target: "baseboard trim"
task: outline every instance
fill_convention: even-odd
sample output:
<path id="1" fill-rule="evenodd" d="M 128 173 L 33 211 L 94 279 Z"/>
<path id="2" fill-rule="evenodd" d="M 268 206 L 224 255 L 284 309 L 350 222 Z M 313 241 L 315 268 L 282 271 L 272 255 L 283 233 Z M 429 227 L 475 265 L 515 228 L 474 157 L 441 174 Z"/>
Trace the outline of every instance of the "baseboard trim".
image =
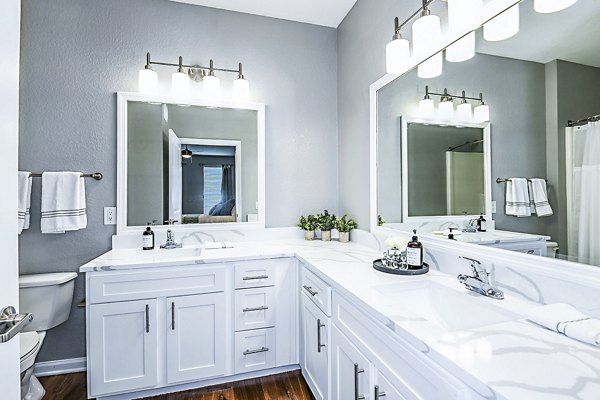
<path id="1" fill-rule="evenodd" d="M 38 377 L 51 376 L 56 375 L 67 374 L 86 371 L 86 360 L 85 356 L 80 358 L 75 358 L 35 363 L 34 374 Z"/>

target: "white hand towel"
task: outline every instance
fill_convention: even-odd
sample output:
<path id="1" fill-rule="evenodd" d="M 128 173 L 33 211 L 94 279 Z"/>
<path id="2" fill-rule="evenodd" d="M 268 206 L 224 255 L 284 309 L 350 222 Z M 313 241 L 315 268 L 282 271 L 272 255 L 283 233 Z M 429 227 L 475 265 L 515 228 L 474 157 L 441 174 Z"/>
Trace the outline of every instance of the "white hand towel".
<path id="1" fill-rule="evenodd" d="M 30 212 L 31 196 L 32 178 L 30 172 L 20 171 L 18 173 L 18 234 L 21 234 L 24 229 L 29 229 L 30 223 Z"/>
<path id="2" fill-rule="evenodd" d="M 531 211 L 528 186 L 527 180 L 524 178 L 512 178 L 507 180 L 506 185 L 505 211 L 506 215 L 510 215 L 518 217 L 527 217 L 531 216 Z"/>
<path id="3" fill-rule="evenodd" d="M 553 215 L 553 211 L 549 203 L 548 199 L 546 181 L 543 179 L 537 178 L 533 178 L 529 180 L 529 194 L 532 207 L 532 212 L 537 214 L 539 218 L 540 217 L 550 216 Z"/>
<path id="4" fill-rule="evenodd" d="M 547 305 L 525 312 L 525 318 L 532 322 L 576 340 L 586 343 L 598 346 L 600 345 L 600 320 L 594 319 L 571 306 L 563 303 L 557 303 L 555 304 Z"/>
<path id="5" fill-rule="evenodd" d="M 216 249 L 233 248 L 234 246 L 232 242 L 223 241 L 221 242 L 204 242 L 203 245 L 206 250 Z"/>
<path id="6" fill-rule="evenodd" d="M 63 233 L 67 231 L 73 231 L 86 228 L 87 224 L 85 193 L 85 184 L 80 172 L 43 172 L 42 177 L 41 233 Z"/>

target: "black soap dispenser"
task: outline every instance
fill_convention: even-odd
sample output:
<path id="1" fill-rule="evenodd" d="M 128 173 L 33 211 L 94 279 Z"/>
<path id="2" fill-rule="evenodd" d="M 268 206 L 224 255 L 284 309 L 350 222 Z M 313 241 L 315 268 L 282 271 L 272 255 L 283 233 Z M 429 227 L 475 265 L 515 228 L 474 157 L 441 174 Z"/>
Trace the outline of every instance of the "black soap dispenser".
<path id="1" fill-rule="evenodd" d="M 487 221 L 486 220 L 483 216 L 483 214 L 482 213 L 477 221 L 477 231 L 482 232 L 486 232 L 487 225 Z"/>
<path id="2" fill-rule="evenodd" d="M 155 246 L 155 237 L 154 233 L 151 228 L 151 223 L 148 223 L 148 225 L 146 229 L 143 233 L 142 243 L 143 245 L 143 250 L 153 250 Z"/>
<path id="3" fill-rule="evenodd" d="M 423 266 L 423 247 L 422 243 L 418 241 L 418 237 L 416 234 L 416 229 L 412 231 L 414 234 L 411 241 L 407 245 L 406 253 L 407 261 L 409 268 L 414 269 L 421 269 Z"/>
<path id="4" fill-rule="evenodd" d="M 449 228 L 449 230 L 448 239 L 452 240 L 456 240 L 454 235 L 453 230 L 456 228 Z"/>

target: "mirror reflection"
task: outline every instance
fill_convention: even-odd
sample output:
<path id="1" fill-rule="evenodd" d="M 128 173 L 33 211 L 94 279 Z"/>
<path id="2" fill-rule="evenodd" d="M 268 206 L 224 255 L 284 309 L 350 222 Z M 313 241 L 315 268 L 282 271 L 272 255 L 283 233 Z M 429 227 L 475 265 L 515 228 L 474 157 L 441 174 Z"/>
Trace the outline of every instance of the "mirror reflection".
<path id="1" fill-rule="evenodd" d="M 555 14 L 535 14 L 532 0 L 520 3 L 521 32 L 509 39 L 497 42 L 484 40 L 481 30 L 476 32 L 477 50 L 475 57 L 460 63 L 444 61 L 443 74 L 431 79 L 418 78 L 416 69 L 398 78 L 377 92 L 377 169 L 379 225 L 405 231 L 415 228 L 446 238 L 453 227 L 455 240 L 543 256 L 555 257 L 595 265 L 600 265 L 600 163 L 600 122 L 600 92 L 593 88 L 600 87 L 600 30 L 597 21 L 600 16 L 600 3 L 592 0 L 581 0 L 570 8 Z M 489 168 L 485 168 L 487 155 L 481 129 L 473 130 L 469 125 L 476 120 L 475 109 L 483 101 L 469 100 L 461 112 L 463 90 L 467 98 L 486 100 L 489 137 Z M 487 232 L 473 232 L 479 212 L 486 220 Z M 426 105 L 427 92 L 450 93 L 450 103 L 441 96 L 430 96 L 431 102 Z M 487 184 L 490 192 L 489 205 L 485 199 Z M 452 151 L 448 149 L 464 144 Z"/>
<path id="2" fill-rule="evenodd" d="M 128 101 L 127 139 L 127 226 L 140 226 L 148 223 L 163 224 L 210 224 L 258 221 L 257 112 L 253 110 L 231 109 Z"/>

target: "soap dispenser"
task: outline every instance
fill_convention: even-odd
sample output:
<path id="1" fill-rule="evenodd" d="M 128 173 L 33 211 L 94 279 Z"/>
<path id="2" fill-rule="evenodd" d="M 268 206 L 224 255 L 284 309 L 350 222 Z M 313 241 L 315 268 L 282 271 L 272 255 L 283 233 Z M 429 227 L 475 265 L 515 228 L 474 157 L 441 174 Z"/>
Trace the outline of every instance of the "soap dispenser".
<path id="1" fill-rule="evenodd" d="M 143 233 L 142 243 L 143 245 L 143 250 L 153 250 L 155 246 L 155 237 L 154 233 L 151 228 L 151 223 L 148 223 L 148 225 L 146 229 Z"/>
<path id="2" fill-rule="evenodd" d="M 483 214 L 482 213 L 477 221 L 477 231 L 482 232 L 486 232 L 487 225 L 487 221 L 486 220 L 483 216 Z"/>
<path id="3" fill-rule="evenodd" d="M 411 241 L 407 245 L 406 253 L 407 261 L 409 268 L 414 269 L 421 269 L 423 266 L 423 247 L 422 243 L 418 241 L 418 238 L 416 234 L 416 229 L 412 231 L 414 234 Z"/>
<path id="4" fill-rule="evenodd" d="M 456 228 L 451 228 L 453 227 L 449 228 L 449 230 L 448 239 L 452 240 L 456 240 L 454 235 L 453 230 Z"/>

